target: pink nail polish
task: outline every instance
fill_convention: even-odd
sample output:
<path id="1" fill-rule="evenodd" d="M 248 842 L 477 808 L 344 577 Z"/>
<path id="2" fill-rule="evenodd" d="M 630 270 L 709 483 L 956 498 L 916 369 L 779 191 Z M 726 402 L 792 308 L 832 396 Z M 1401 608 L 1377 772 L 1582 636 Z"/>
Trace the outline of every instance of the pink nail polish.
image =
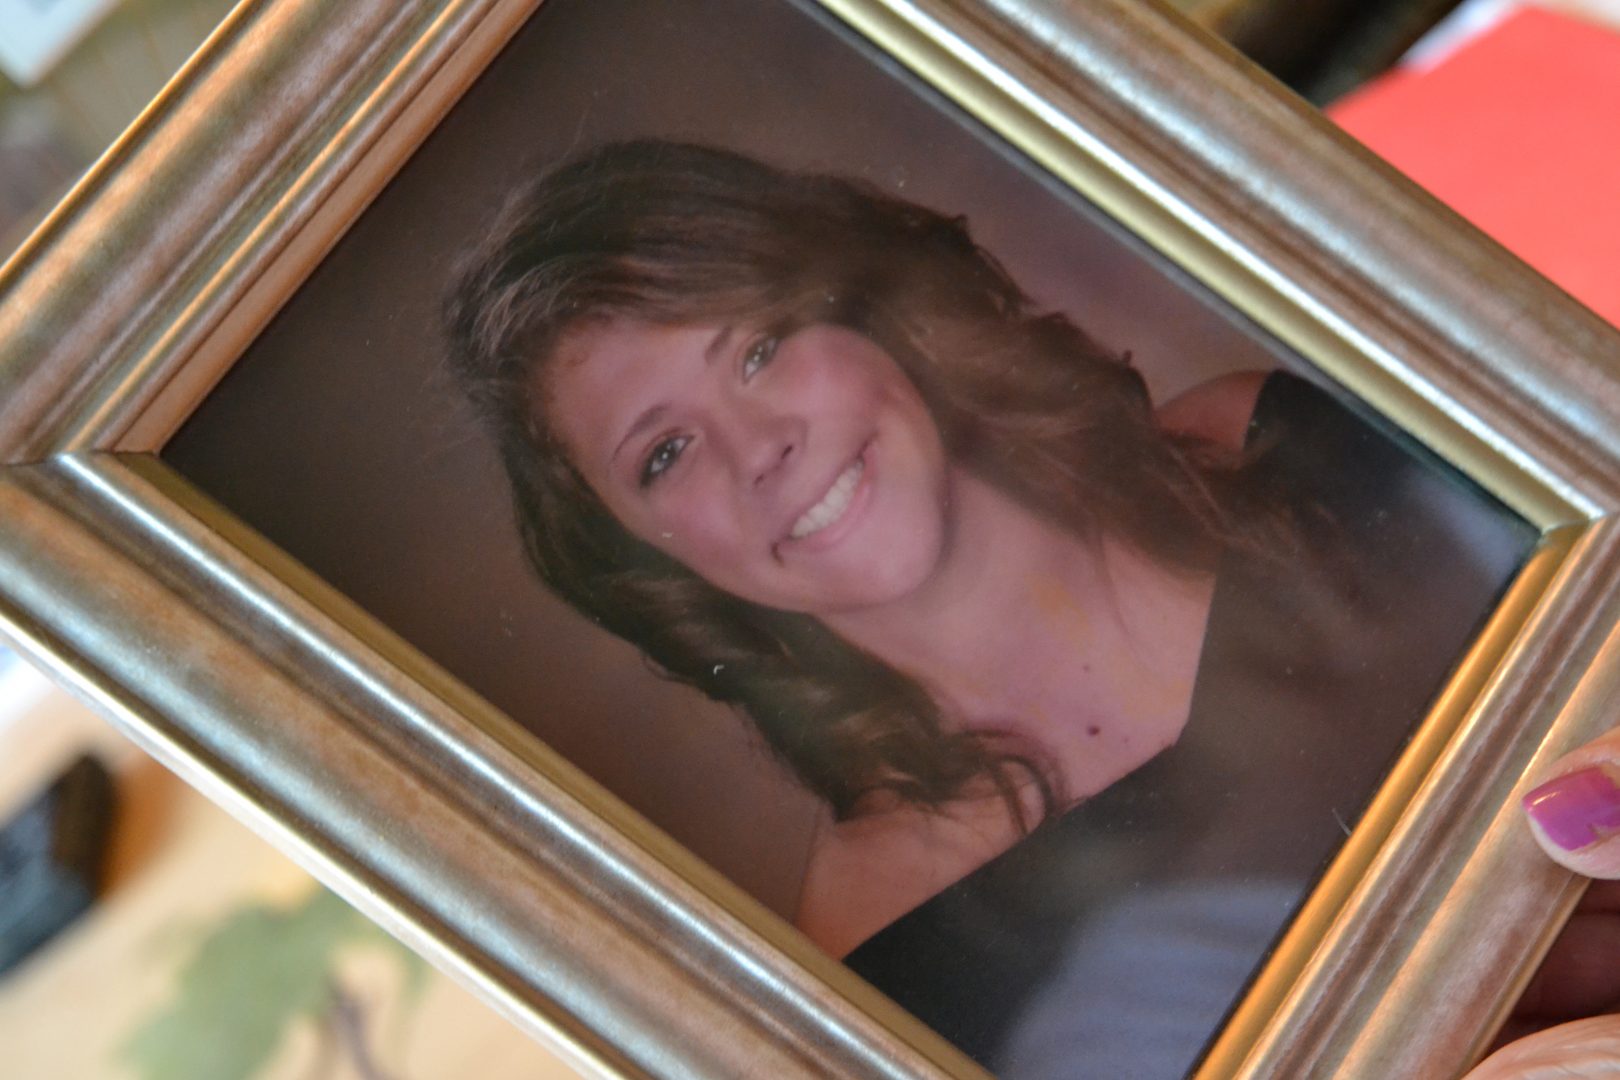
<path id="1" fill-rule="evenodd" d="M 1564 850 L 1574 851 L 1587 847 L 1620 831 L 1620 787 L 1604 768 L 1593 766 L 1557 778 L 1535 789 L 1524 797 L 1523 806 L 1548 838 Z"/>

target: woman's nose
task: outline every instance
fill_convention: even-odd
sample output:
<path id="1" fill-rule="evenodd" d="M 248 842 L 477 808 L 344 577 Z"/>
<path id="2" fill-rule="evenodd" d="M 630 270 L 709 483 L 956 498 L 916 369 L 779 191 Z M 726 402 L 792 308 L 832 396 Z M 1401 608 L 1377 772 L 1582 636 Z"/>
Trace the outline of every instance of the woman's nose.
<path id="1" fill-rule="evenodd" d="M 802 423 L 794 417 L 771 411 L 747 410 L 737 415 L 733 434 L 738 480 L 754 489 L 762 489 L 770 486 L 789 469 L 802 448 L 804 435 Z"/>
<path id="2" fill-rule="evenodd" d="M 767 488 L 775 477 L 784 471 L 790 459 L 797 449 L 794 442 L 785 440 L 773 445 L 767 445 L 762 448 L 760 457 L 754 466 L 752 472 L 754 488 Z"/>

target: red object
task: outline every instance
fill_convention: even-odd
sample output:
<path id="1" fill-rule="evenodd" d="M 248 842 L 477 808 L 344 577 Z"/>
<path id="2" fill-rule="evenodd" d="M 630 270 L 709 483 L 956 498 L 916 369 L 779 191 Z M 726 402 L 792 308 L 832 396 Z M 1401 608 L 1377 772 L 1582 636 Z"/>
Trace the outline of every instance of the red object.
<path id="1" fill-rule="evenodd" d="M 1331 107 L 1328 114 L 1350 133 L 1610 322 L 1620 325 L 1620 32 L 1539 8 L 1523 8 L 1426 71 L 1394 71 Z"/>

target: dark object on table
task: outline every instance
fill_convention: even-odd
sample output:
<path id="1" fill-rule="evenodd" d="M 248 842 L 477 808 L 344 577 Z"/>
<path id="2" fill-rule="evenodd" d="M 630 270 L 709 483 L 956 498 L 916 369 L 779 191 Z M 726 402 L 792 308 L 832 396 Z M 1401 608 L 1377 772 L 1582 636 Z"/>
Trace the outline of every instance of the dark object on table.
<path id="1" fill-rule="evenodd" d="M 107 769 L 95 758 L 82 756 L 0 828 L 0 975 L 11 969 L 79 917 L 93 903 L 99 887 L 114 808 L 114 789 Z"/>

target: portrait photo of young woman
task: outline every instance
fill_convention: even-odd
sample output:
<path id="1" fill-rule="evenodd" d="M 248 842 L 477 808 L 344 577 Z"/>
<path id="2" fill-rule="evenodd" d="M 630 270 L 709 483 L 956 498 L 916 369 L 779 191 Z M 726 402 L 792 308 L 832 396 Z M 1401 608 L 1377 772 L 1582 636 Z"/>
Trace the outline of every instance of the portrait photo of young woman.
<path id="1" fill-rule="evenodd" d="M 1175 1077 L 1189 1072 L 1387 776 L 1534 543 L 1535 531 L 1036 167 L 862 52 L 829 18 L 789 3 L 683 0 L 679 24 L 634 1 L 549 2 L 348 234 L 164 452 L 173 466 L 643 816 L 1000 1077 Z"/>
<path id="2" fill-rule="evenodd" d="M 722 149 L 652 140 L 607 145 L 546 173 L 518 194 L 458 280 L 447 310 L 453 363 L 497 435 L 526 549 L 541 579 L 583 615 L 633 643 L 659 672 L 734 708 L 822 805 L 794 922 L 826 950 L 919 998 L 904 1001 L 990 1063 L 1014 1040 L 1040 1040 L 1039 1020 L 997 1029 L 985 991 L 1039 1013 L 1047 984 L 1109 987 L 1111 999 L 1156 1019 L 1101 1025 L 1187 1064 L 1312 875 L 1359 812 L 1413 717 L 1434 697 L 1500 585 L 1468 553 L 1479 523 L 1432 490 L 1421 514 L 1409 504 L 1422 467 L 1320 390 L 1287 373 L 1233 372 L 1156 405 L 1127 357 L 1109 354 L 1062 314 L 1040 310 L 972 238 L 965 222 L 833 176 L 784 172 Z M 1109 969 L 1142 962 L 1123 942 L 1160 951 L 1178 936 L 1197 943 L 1154 972 L 1192 995 L 1181 1016 Z M 978 973 L 1003 973 L 976 986 L 959 958 L 983 950 Z M 1029 901 L 1053 908 L 1051 920 L 1027 917 Z"/>

